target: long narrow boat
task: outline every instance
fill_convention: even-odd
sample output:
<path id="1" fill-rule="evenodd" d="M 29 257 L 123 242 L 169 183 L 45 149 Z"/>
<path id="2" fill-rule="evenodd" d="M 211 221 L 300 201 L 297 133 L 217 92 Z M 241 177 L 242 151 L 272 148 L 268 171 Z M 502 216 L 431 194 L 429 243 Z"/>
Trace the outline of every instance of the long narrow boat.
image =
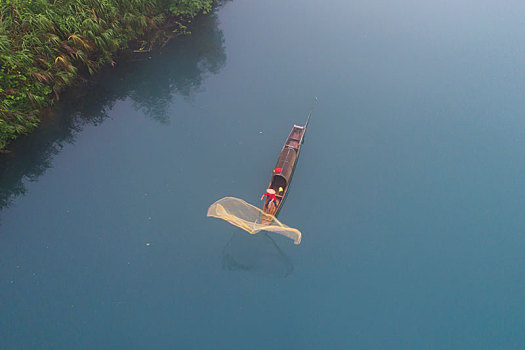
<path id="1" fill-rule="evenodd" d="M 272 174 L 269 186 L 266 188 L 273 189 L 276 193 L 276 205 L 269 205 L 269 198 L 266 198 L 263 208 L 264 212 L 275 216 L 277 215 L 285 199 L 298 159 L 301 147 L 312 110 L 310 110 L 307 120 L 304 126 L 294 125 L 282 149 Z M 272 220 L 266 217 L 263 217 L 262 222 Z"/>

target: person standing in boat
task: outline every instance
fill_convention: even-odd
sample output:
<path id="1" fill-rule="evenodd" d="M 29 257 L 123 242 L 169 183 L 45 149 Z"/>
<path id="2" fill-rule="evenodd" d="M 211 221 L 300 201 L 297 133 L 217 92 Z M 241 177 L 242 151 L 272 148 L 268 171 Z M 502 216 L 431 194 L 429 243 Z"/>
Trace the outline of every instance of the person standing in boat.
<path id="1" fill-rule="evenodd" d="M 267 207 L 270 212 L 272 212 L 276 206 L 277 202 L 276 204 L 277 197 L 276 196 L 276 191 L 270 188 L 262 195 L 261 200 L 263 200 L 266 195 L 268 198 L 268 202 Z"/>

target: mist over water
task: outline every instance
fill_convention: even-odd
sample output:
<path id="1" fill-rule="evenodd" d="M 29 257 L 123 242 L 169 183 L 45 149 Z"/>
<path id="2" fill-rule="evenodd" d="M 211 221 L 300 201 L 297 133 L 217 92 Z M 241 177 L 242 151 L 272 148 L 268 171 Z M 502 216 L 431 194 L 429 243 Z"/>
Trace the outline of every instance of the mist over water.
<path id="1" fill-rule="evenodd" d="M 242 0 L 225 3 L 214 15 L 198 18 L 190 36 L 174 40 L 161 51 L 135 61 L 129 59 L 97 76 L 89 86 L 64 97 L 38 132 L 13 144 L 12 153 L 0 157 L 0 349 L 241 349 L 419 349 L 424 348 L 481 349 L 521 349 L 525 347 L 525 252 L 524 119 L 525 5 L 520 2 L 348 1 L 265 1 Z M 313 113 L 289 194 L 278 219 L 302 231 L 301 245 L 269 232 L 251 236 L 222 221 L 206 218 L 206 207 L 223 196 L 235 196 L 258 206 L 281 148 L 293 124 L 303 124 L 314 95 L 321 101 Z"/>

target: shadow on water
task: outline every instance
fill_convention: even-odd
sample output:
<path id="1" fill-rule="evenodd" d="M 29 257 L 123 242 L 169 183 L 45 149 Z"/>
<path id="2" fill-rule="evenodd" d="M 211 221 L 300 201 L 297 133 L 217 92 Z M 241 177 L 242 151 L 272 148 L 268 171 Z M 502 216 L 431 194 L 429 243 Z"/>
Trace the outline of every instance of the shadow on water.
<path id="1" fill-rule="evenodd" d="M 263 232 L 253 235 L 249 235 L 243 232 L 235 232 L 224 248 L 222 262 L 224 269 L 236 271 L 243 271 L 282 278 L 289 276 L 293 270 L 293 265 L 291 261 L 268 234 Z"/>
<path id="2" fill-rule="evenodd" d="M 135 108 L 143 111 L 145 115 L 162 123 L 169 122 L 168 108 L 177 94 L 186 97 L 199 90 L 207 74 L 217 73 L 224 65 L 226 61 L 223 35 L 218 25 L 218 19 L 214 13 L 196 19 L 191 29 L 192 35 L 172 40 L 159 52 L 126 57 L 115 69 L 109 68 L 99 73 L 83 86 L 62 95 L 62 101 L 55 106 L 49 116 L 43 120 L 41 127 L 29 136 L 21 138 L 11 145 L 9 154 L 0 154 L 0 211 L 8 206 L 19 196 L 25 193 L 24 181 L 35 181 L 51 167 L 53 158 L 67 143 L 74 143 L 76 135 L 87 125 L 98 125 L 108 118 L 108 113 L 116 101 L 128 98 L 132 100 Z"/>

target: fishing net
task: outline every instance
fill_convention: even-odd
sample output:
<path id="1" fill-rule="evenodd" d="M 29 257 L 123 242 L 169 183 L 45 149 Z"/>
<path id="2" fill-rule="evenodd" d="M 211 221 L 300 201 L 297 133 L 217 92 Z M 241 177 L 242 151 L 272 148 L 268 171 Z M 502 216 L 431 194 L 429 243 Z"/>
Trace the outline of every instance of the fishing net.
<path id="1" fill-rule="evenodd" d="M 265 213 L 260 209 L 240 199 L 232 197 L 224 197 L 211 205 L 208 209 L 207 216 L 222 219 L 252 234 L 262 231 L 268 231 L 277 233 L 293 240 L 295 244 L 299 244 L 301 240 L 301 232 L 297 229 L 286 226 L 273 216 Z"/>

